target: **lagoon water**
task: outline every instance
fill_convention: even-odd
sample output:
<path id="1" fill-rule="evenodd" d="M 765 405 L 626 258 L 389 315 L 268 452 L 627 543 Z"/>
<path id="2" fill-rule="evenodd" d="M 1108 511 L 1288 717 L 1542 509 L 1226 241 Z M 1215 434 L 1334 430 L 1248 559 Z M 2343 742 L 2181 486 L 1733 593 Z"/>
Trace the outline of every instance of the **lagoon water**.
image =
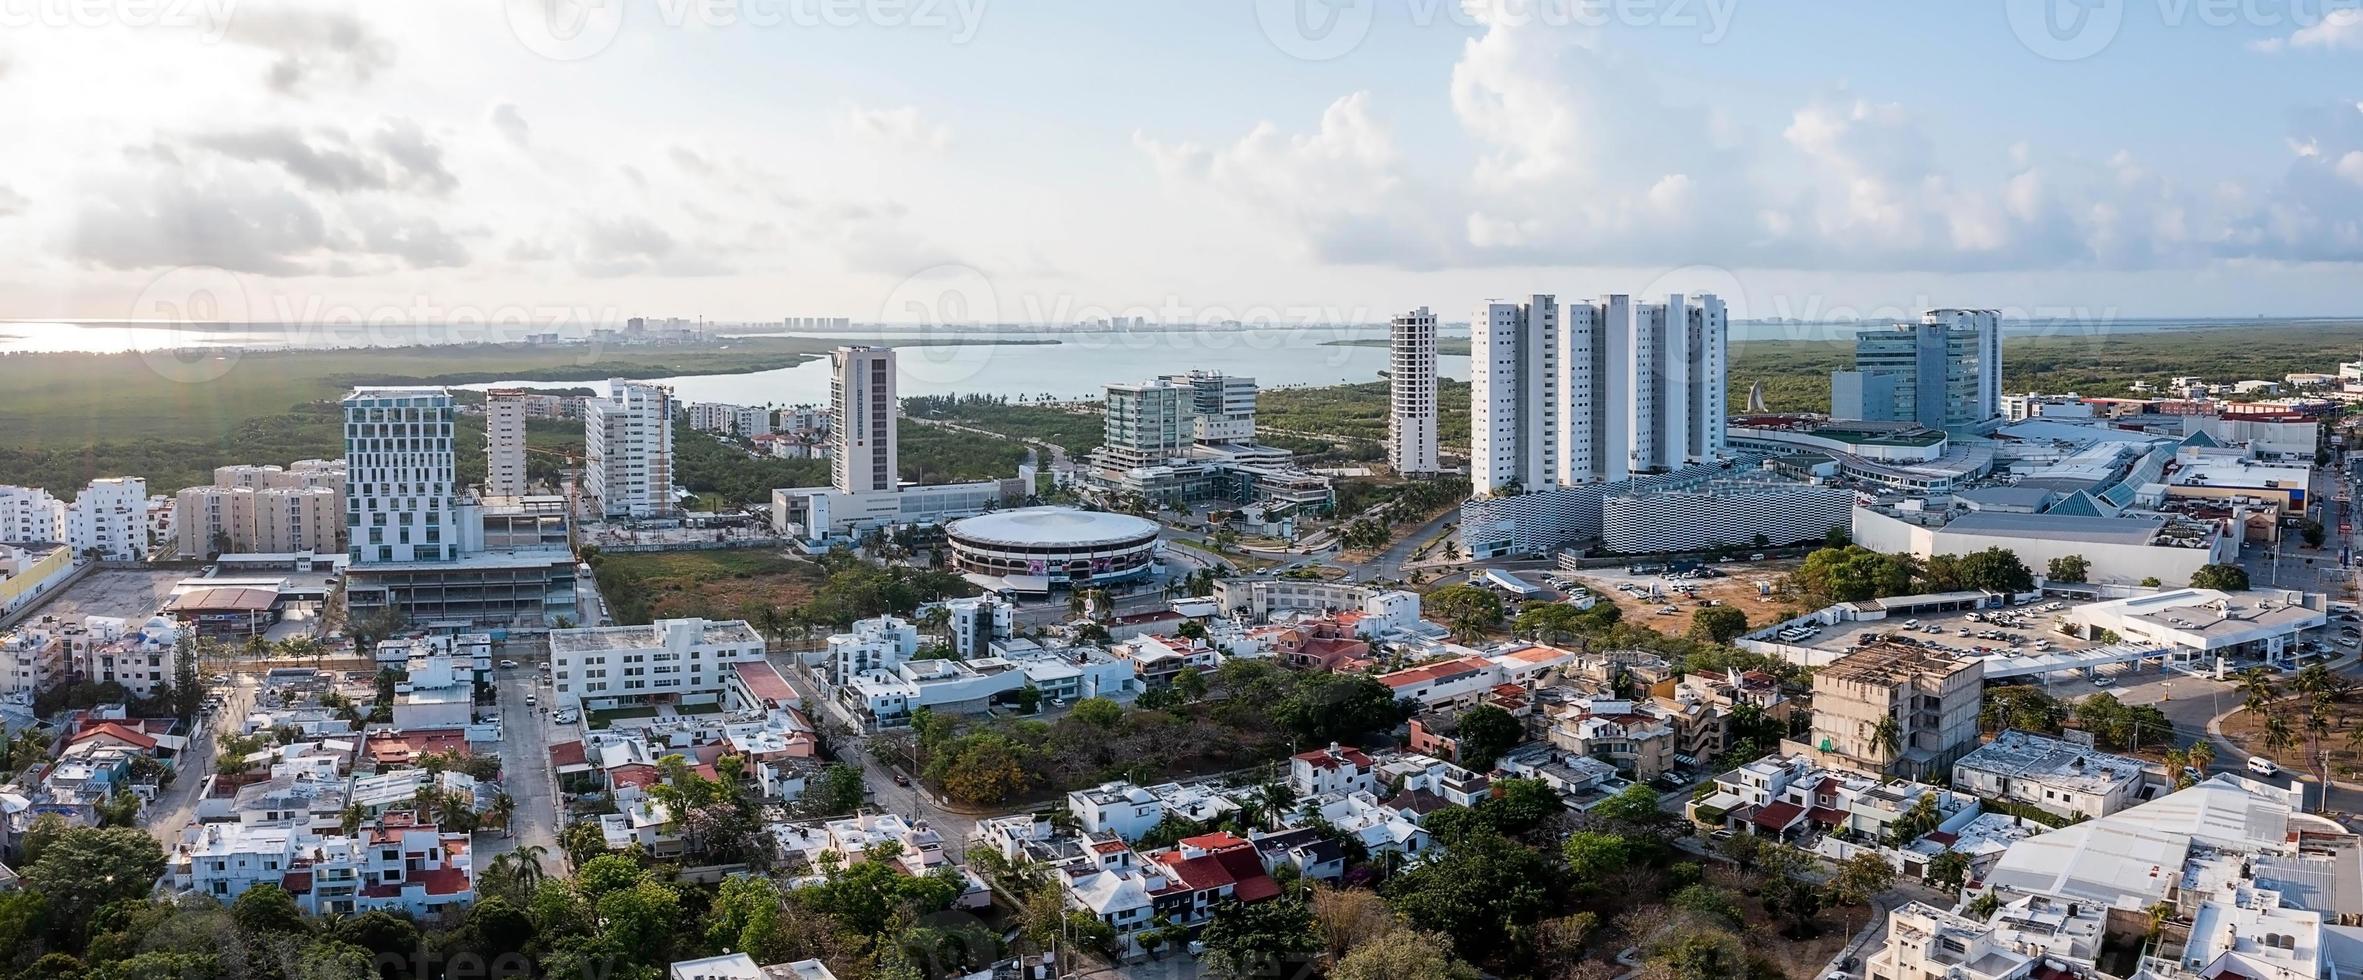
<path id="1" fill-rule="evenodd" d="M 1389 360 L 1384 347 L 1332 345 L 1333 340 L 1384 338 L 1385 329 L 1366 328 L 1288 328 L 1205 331 L 1078 331 L 962 334 L 979 341 L 1037 341 L 1055 338 L 1053 343 L 943 344 L 899 347 L 916 334 L 874 334 L 863 341 L 898 347 L 898 386 L 900 395 L 981 394 L 1030 398 L 1098 398 L 1107 383 L 1148 380 L 1159 375 L 1201 370 L 1255 378 L 1263 389 L 1378 381 Z M 818 358 L 793 367 L 749 374 L 688 376 L 656 379 L 685 401 L 783 405 L 827 402 L 830 378 L 827 358 Z M 1439 356 L 1439 374 L 1460 379 L 1468 377 L 1468 357 Z M 551 382 L 515 382 L 516 386 L 565 387 Z M 504 386 L 496 383 L 465 386 L 477 389 Z"/>

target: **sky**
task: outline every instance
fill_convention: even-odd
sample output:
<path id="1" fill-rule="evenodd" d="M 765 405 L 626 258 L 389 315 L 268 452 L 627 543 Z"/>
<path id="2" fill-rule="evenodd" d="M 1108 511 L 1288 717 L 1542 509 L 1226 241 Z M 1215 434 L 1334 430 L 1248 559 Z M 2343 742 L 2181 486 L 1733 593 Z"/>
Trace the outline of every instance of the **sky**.
<path id="1" fill-rule="evenodd" d="M 1893 316 L 1958 305 L 2047 318 L 2363 315 L 2363 11 L 2351 0 L 1988 0 L 1976 3 L 1716 0 L 430 0 L 366 4 L 320 0 L 0 0 L 0 318 L 601 323 L 623 316 L 1061 324 L 1120 315 L 1175 321 L 1374 322 L 1423 304 L 1454 321 L 1487 296 L 1716 291 L 1743 317 Z"/>

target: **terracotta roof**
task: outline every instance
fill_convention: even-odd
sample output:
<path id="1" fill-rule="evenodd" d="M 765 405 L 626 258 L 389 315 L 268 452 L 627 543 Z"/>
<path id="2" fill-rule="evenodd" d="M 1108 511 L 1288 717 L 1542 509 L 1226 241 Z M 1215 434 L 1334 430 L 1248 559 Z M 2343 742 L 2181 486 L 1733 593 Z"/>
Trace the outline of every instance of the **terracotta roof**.
<path id="1" fill-rule="evenodd" d="M 662 774 L 655 766 L 643 763 L 629 763 L 611 768 L 607 773 L 612 788 L 620 789 L 626 786 L 634 786 L 644 788 L 662 783 Z"/>
<path id="2" fill-rule="evenodd" d="M 559 766 L 585 764 L 587 760 L 585 746 L 581 740 L 572 740 L 548 745 L 552 765 Z"/>
<path id="3" fill-rule="evenodd" d="M 1333 755 L 1332 750 L 1325 748 L 1297 754 L 1294 759 L 1306 761 L 1316 769 L 1336 769 L 1348 764 L 1362 770 L 1374 767 L 1374 761 L 1356 747 L 1338 747 Z"/>
<path id="4" fill-rule="evenodd" d="M 734 669 L 741 682 L 759 699 L 771 706 L 780 706 L 794 703 L 800 700 L 792 686 L 771 663 L 760 661 L 750 661 L 734 664 Z"/>
<path id="5" fill-rule="evenodd" d="M 1407 687 L 1442 679 L 1466 675 L 1493 666 L 1488 660 L 1473 657 L 1453 660 L 1441 663 L 1405 669 L 1382 675 L 1377 679 L 1391 688 Z"/>
<path id="6" fill-rule="evenodd" d="M 1776 831 L 1784 830 L 1795 823 L 1800 816 L 1804 814 L 1804 809 L 1796 804 L 1784 801 L 1778 801 L 1764 806 L 1750 819 L 1759 826 Z"/>
<path id="7" fill-rule="evenodd" d="M 111 721 L 89 724 L 69 740 L 69 744 L 76 744 L 103 735 L 143 749 L 154 749 L 157 743 L 150 735 Z"/>
<path id="8" fill-rule="evenodd" d="M 1407 811 L 1423 816 L 1455 805 L 1443 797 L 1428 790 L 1407 790 L 1386 801 L 1383 805 L 1390 810 Z"/>
<path id="9" fill-rule="evenodd" d="M 1216 832 L 1178 840 L 1180 845 L 1208 851 L 1218 851 L 1233 847 L 1247 846 L 1249 842 L 1227 832 Z"/>
<path id="10" fill-rule="evenodd" d="M 1845 822 L 1847 815 L 1845 811 L 1834 808 L 1816 806 L 1808 812 L 1808 819 L 1825 826 L 1835 826 Z"/>
<path id="11" fill-rule="evenodd" d="M 311 890 L 313 882 L 313 872 L 307 870 L 303 871 L 290 872 L 284 875 L 281 884 L 282 888 L 291 894 L 302 894 L 307 893 Z"/>

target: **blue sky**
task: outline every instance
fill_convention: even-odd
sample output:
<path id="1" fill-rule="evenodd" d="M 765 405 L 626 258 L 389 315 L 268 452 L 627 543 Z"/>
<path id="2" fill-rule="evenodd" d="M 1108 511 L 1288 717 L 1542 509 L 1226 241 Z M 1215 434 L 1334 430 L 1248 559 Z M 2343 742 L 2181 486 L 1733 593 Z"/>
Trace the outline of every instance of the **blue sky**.
<path id="1" fill-rule="evenodd" d="M 1127 313 L 1170 319 L 1377 319 L 1414 304 L 1457 318 L 1486 295 L 1715 289 L 1750 316 L 1897 315 L 1928 305 L 1977 305 L 2058 317 L 2363 313 L 2363 16 L 2352 3 L 2175 0 L 1602 4 L 1606 19 L 1571 22 L 1567 4 L 1495 0 L 1458 11 L 1437 0 L 949 1 L 861 0 L 557 0 L 592 29 L 567 39 L 548 30 L 549 0 L 431 0 L 393 5 L 190 0 L 174 23 L 78 23 L 33 12 L 0 33 L 0 126 L 17 135 L 0 178 L 0 317 L 142 318 L 188 307 L 192 281 L 239 319 L 600 319 L 644 313 L 752 321 L 786 315 L 1061 322 Z M 2096 18 L 2061 41 L 2024 29 L 2047 6 Z M 1269 27 L 1302 10 L 1348 26 L 1320 40 Z M 861 15 L 851 26 L 749 21 L 810 18 L 825 5 Z"/>

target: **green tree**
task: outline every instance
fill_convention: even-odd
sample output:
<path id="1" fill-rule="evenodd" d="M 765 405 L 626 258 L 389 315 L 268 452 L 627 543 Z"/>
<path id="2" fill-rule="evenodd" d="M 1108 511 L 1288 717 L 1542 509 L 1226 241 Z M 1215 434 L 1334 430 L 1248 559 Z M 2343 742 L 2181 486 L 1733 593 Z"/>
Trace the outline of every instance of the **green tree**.
<path id="1" fill-rule="evenodd" d="M 1079 700 L 1069 709 L 1068 716 L 1079 722 L 1098 728 L 1111 728 L 1123 721 L 1124 709 L 1114 701 L 1103 697 L 1092 697 Z"/>
<path id="2" fill-rule="evenodd" d="M 1906 594 L 1912 591 L 1916 568 L 1907 557 L 1883 554 L 1852 545 L 1841 547 L 1826 547 L 1810 553 L 1793 578 L 1806 591 L 1838 601 L 1859 601 L 1880 597 Z"/>
<path id="3" fill-rule="evenodd" d="M 292 896 L 277 884 L 265 882 L 250 886 L 236 898 L 231 907 L 232 918 L 242 930 L 255 935 L 302 932 L 305 928 L 305 921 Z"/>
<path id="4" fill-rule="evenodd" d="M 1515 746 L 1524 738 L 1525 731 L 1522 723 L 1502 708 L 1488 703 L 1468 709 L 1459 718 L 1454 733 L 1460 764 L 1476 772 L 1487 772 L 1502 753 Z"/>
<path id="5" fill-rule="evenodd" d="M 2207 564 L 2193 574 L 2190 584 L 2192 588 L 2212 589 L 2222 591 L 2244 591 L 2250 587 L 2248 573 L 2236 564 L 2222 563 Z"/>
<path id="6" fill-rule="evenodd" d="M 1540 853 L 1488 830 L 1478 830 L 1453 843 L 1438 857 L 1388 879 L 1383 890 L 1393 905 L 1413 926 L 1449 935 L 1463 955 L 1486 955 L 1503 948 L 1518 931 L 1531 926 L 1557 907 L 1562 888 L 1562 872 Z"/>
<path id="7" fill-rule="evenodd" d="M 1208 974 L 1225 980 L 1291 975 L 1304 968 L 1317 946 L 1312 909 L 1303 899 L 1293 896 L 1283 896 L 1252 904 L 1227 901 L 1217 907 L 1199 937 L 1206 947 L 1201 963 Z"/>
<path id="8" fill-rule="evenodd" d="M 2051 558 L 2047 565 L 2046 576 L 2051 581 L 2063 583 L 2083 583 L 2087 581 L 2090 569 L 2090 562 L 2078 553 Z"/>
<path id="9" fill-rule="evenodd" d="M 1958 851 L 1947 849 L 1934 856 L 1927 864 L 1926 879 L 1929 884 L 1957 894 L 1965 882 L 1970 865 L 1968 856 Z"/>
<path id="10" fill-rule="evenodd" d="M 1560 848 L 1571 874 L 1580 884 L 1590 884 L 1624 869 L 1633 858 L 1632 846 L 1624 836 L 1594 831 L 1578 831 L 1568 835 Z"/>
<path id="11" fill-rule="evenodd" d="M 1607 799 L 1595 804 L 1589 812 L 1595 818 L 1628 827 L 1649 827 L 1663 823 L 1669 815 L 1660 808 L 1660 802 L 1655 792 L 1644 784 L 1634 783 Z"/>
<path id="12" fill-rule="evenodd" d="M 1422 601 L 1422 609 L 1447 624 L 1457 636 L 1467 640 L 1497 628 L 1504 612 L 1500 597 L 1492 591 L 1465 584 L 1443 587 L 1427 594 Z"/>
<path id="13" fill-rule="evenodd" d="M 1674 931 L 1649 945 L 1646 954 L 1648 962 L 1671 980 L 1725 980 L 1749 975 L 1747 954 L 1739 939 L 1730 933 L 1720 930 L 1682 929 Z"/>
<path id="14" fill-rule="evenodd" d="M 2033 589 L 2033 574 L 2014 552 L 2000 547 L 1990 547 L 1963 557 L 1960 568 L 1967 588 L 2014 594 L 2029 592 Z"/>
<path id="15" fill-rule="evenodd" d="M 1875 852 L 1864 851 L 1841 863 L 1829 882 L 1831 896 L 1841 904 L 1858 906 L 1868 904 L 1872 898 L 1893 886 L 1896 873 L 1894 867 L 1881 855 Z"/>
<path id="16" fill-rule="evenodd" d="M 1748 624 L 1745 612 L 1734 606 L 1720 605 L 1699 610 L 1695 613 L 1686 635 L 1691 639 L 1714 643 L 1728 643 L 1747 631 Z"/>
<path id="17" fill-rule="evenodd" d="M 74 828 L 65 831 L 41 848 L 38 857 L 22 870 L 23 886 L 45 899 L 53 927 L 77 936 L 97 910 L 111 903 L 147 895 L 167 866 L 159 842 L 143 831 L 127 828 Z"/>
<path id="18" fill-rule="evenodd" d="M 1298 679 L 1293 690 L 1270 712 L 1273 720 L 1308 744 L 1349 741 L 1364 733 L 1391 731 L 1400 721 L 1403 713 L 1392 690 L 1367 674 L 1311 674 Z"/>
<path id="19" fill-rule="evenodd" d="M 1328 973 L 1329 980 L 1476 980 L 1481 975 L 1474 968 L 1451 957 L 1448 951 L 1449 940 L 1443 936 L 1399 928 L 1348 952 Z"/>

